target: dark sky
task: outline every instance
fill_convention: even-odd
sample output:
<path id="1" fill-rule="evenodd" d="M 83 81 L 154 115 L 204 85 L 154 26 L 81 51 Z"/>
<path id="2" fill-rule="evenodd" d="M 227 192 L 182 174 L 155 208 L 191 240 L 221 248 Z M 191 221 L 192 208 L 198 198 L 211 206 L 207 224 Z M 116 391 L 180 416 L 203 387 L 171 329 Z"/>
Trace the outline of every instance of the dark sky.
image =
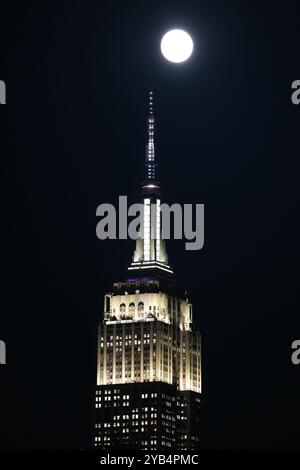
<path id="1" fill-rule="evenodd" d="M 235 1 L 161 2 L 103 2 L 91 1 L 0 2 L 0 79 L 7 81 L 7 104 L 0 111 L 2 273 L 0 339 L 7 341 L 7 365 L 0 368 L 0 447 L 51 448 L 63 447 L 82 448 L 89 446 L 95 380 L 97 325 L 101 318 L 104 294 L 114 282 L 123 278 L 133 251 L 133 241 L 99 241 L 95 234 L 97 206 L 104 202 L 115 203 L 119 195 L 127 194 L 131 202 L 138 201 L 145 152 L 147 95 L 150 85 L 155 91 L 156 145 L 163 198 L 166 202 L 205 203 L 205 247 L 197 252 L 185 251 L 183 241 L 170 241 L 168 251 L 180 284 L 186 287 L 194 307 L 194 318 L 203 335 L 203 391 L 207 403 L 206 448 L 274 448 L 299 447 L 300 397 L 300 366 L 291 365 L 291 341 L 300 338 L 299 296 L 299 134 L 300 108 L 291 104 L 291 82 L 299 78 L 300 2 Z M 172 26 L 186 28 L 194 38 L 195 50 L 191 60 L 178 66 L 163 60 L 159 48 L 161 35 Z"/>

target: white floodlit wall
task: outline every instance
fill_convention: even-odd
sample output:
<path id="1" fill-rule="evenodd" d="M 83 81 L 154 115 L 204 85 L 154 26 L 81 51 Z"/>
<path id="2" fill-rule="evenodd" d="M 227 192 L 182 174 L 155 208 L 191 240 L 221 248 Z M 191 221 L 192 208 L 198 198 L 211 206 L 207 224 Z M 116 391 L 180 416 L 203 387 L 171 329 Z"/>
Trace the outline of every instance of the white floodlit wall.
<path id="1" fill-rule="evenodd" d="M 106 295 L 104 303 L 106 320 L 99 326 L 98 347 L 97 385 L 129 383 L 148 381 L 161 381 L 172 384 L 177 383 L 180 390 L 192 390 L 201 393 L 201 340 L 200 335 L 191 333 L 192 311 L 191 305 L 185 300 L 170 296 L 164 293 L 143 293 L 139 294 L 115 295 Z"/>

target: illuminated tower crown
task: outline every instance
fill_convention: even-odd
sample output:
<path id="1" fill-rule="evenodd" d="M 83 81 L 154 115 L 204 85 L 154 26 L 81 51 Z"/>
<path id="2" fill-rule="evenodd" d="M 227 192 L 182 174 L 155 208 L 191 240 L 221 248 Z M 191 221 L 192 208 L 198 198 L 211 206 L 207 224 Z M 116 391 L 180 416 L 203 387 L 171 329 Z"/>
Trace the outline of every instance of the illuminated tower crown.
<path id="1" fill-rule="evenodd" d="M 146 147 L 145 172 L 145 180 L 142 185 L 142 190 L 141 195 L 144 207 L 143 222 L 143 232 L 137 240 L 132 263 L 127 270 L 137 272 L 146 271 L 161 271 L 172 275 L 173 271 L 168 263 L 168 257 L 166 251 L 165 243 L 162 237 L 161 214 L 160 186 L 157 177 L 157 164 L 155 160 L 155 146 L 154 141 L 155 121 L 153 103 L 153 92 L 150 90 L 149 99 L 148 132 L 148 139 Z"/>

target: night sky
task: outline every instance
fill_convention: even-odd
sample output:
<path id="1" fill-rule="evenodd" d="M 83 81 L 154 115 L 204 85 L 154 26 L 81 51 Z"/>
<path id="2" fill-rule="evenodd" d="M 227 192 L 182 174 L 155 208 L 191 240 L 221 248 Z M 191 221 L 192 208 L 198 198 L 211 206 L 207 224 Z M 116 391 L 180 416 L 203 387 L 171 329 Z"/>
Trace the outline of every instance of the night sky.
<path id="1" fill-rule="evenodd" d="M 300 337 L 299 288 L 299 136 L 300 108 L 291 103 L 291 83 L 300 77 L 300 2 L 227 1 L 169 2 L 104 2 L 91 1 L 0 2 L 0 79 L 7 83 L 7 105 L 0 108 L 1 202 L 1 263 L 2 273 L 0 337 L 7 345 L 7 366 L 0 366 L 0 447 L 25 448 L 87 448 L 91 441 L 93 394 L 96 378 L 96 337 L 103 309 L 103 297 L 114 281 L 123 280 L 134 249 L 134 241 L 101 241 L 96 238 L 96 207 L 103 202 L 116 203 L 119 195 L 127 195 L 131 203 L 138 201 L 143 175 L 146 138 L 147 97 L 150 85 L 155 93 L 156 134 L 155 139 L 163 201 L 170 203 L 205 203 L 205 247 L 197 252 L 184 250 L 184 241 L 169 241 L 167 249 L 179 283 L 187 288 L 194 310 L 194 321 L 203 334 L 203 390 L 206 403 L 205 448 L 276 448 L 299 447 L 300 397 L 300 367 L 291 364 L 291 342 Z M 163 59 L 159 47 L 162 34 L 175 26 L 188 30 L 196 46 L 191 60 L 176 66 Z"/>

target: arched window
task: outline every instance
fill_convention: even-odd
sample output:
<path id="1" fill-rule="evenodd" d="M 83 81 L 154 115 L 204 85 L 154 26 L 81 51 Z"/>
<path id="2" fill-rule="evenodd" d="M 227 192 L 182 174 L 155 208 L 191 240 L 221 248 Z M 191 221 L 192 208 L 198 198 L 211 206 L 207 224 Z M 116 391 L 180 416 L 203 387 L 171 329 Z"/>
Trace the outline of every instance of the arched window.
<path id="1" fill-rule="evenodd" d="M 120 304 L 120 314 L 121 316 L 125 316 L 126 312 L 126 307 L 124 303 Z"/>
<path id="2" fill-rule="evenodd" d="M 131 302 L 129 305 L 129 314 L 130 316 L 134 316 L 135 312 L 135 306 L 134 302 Z"/>
<path id="3" fill-rule="evenodd" d="M 144 313 L 144 304 L 143 302 L 139 302 L 138 305 L 138 315 L 139 317 L 143 317 Z"/>

